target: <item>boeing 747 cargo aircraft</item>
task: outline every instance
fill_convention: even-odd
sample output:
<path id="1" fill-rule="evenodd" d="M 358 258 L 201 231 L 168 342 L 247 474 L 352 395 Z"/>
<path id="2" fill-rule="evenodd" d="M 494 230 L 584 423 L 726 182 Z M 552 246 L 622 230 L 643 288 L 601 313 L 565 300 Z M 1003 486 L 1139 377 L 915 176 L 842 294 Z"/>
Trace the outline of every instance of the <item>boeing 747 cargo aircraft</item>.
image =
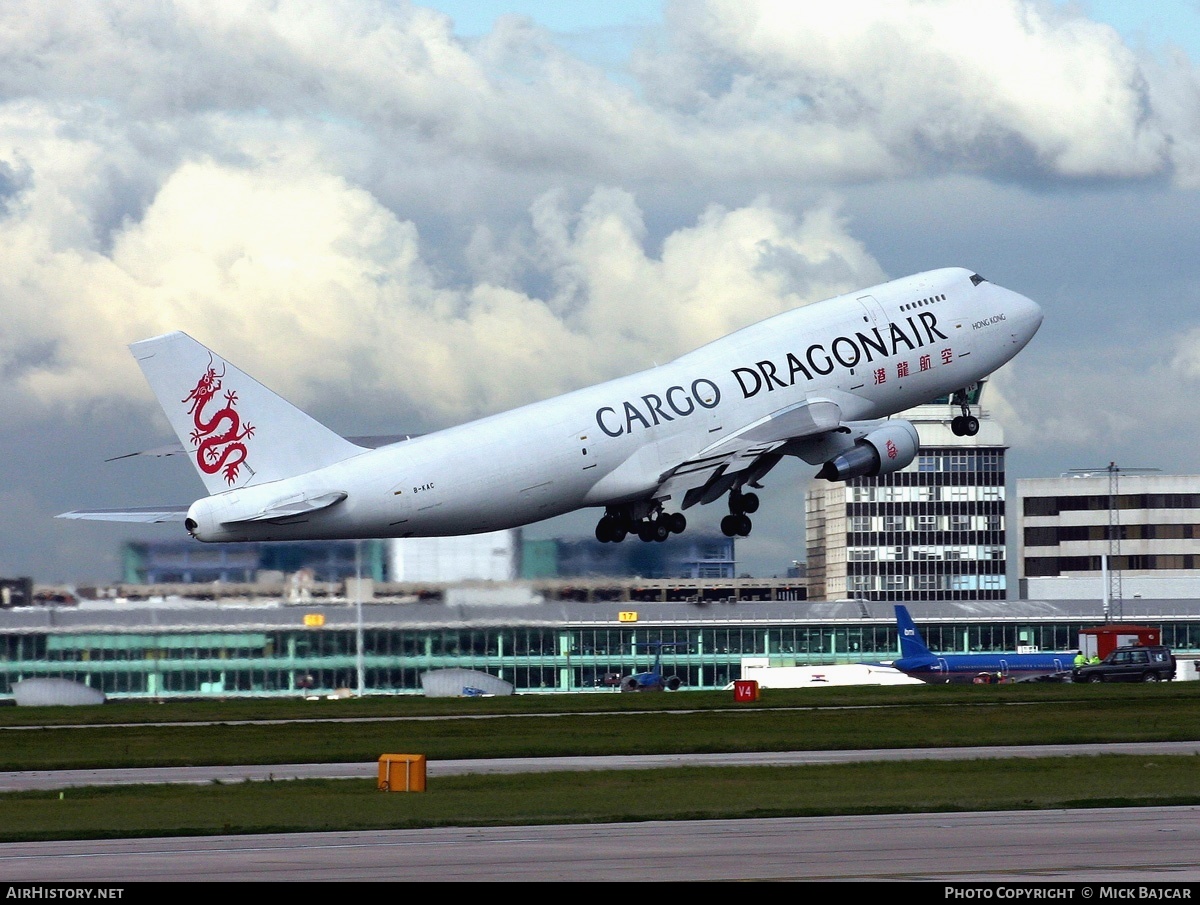
<path id="1" fill-rule="evenodd" d="M 727 536 L 747 536 L 766 475 L 787 455 L 818 467 L 817 477 L 834 481 L 893 472 L 912 463 L 919 449 L 917 430 L 894 414 L 949 394 L 960 412 L 951 424 L 958 435 L 974 435 L 980 424 L 967 403 L 967 390 L 1013 358 L 1032 339 L 1044 317 L 1037 304 L 966 269 L 948 268 L 918 274 L 785 312 L 719 339 L 664 365 L 444 430 L 372 448 L 331 431 L 186 334 L 175 332 L 133 343 L 130 348 L 208 492 L 189 506 L 68 512 L 59 517 L 150 522 L 181 521 L 192 538 L 212 542 L 465 535 L 522 526 L 586 507 L 598 510 L 597 539 L 617 543 L 631 533 L 646 541 L 662 540 L 686 528 L 685 510 L 725 499 L 728 510 L 720 525 Z"/>

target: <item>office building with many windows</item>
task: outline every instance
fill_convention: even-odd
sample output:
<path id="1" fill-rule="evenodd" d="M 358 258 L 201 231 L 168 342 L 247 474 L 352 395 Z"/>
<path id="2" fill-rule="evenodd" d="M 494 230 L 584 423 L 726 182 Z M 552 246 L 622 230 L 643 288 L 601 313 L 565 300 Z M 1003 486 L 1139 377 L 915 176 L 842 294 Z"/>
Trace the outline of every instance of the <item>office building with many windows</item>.
<path id="1" fill-rule="evenodd" d="M 1149 473 L 1149 468 L 1126 471 L 1115 465 L 1090 472 L 1080 471 L 1055 478 L 1023 479 L 1016 482 L 1016 507 L 1019 514 L 1018 575 L 1021 595 L 1052 599 L 1104 599 L 1119 614 L 1122 602 L 1140 598 L 1185 599 L 1200 597 L 1200 475 L 1172 475 Z"/>
<path id="2" fill-rule="evenodd" d="M 917 429 L 922 448 L 908 467 L 890 474 L 841 482 L 814 481 L 806 496 L 806 532 L 809 600 L 865 599 L 874 601 L 967 600 L 1000 600 L 1008 597 L 1006 533 L 1005 449 L 1001 427 L 981 411 L 979 432 L 973 436 L 955 436 L 949 424 L 959 409 L 944 400 L 902 413 Z M 978 387 L 971 402 L 979 403 Z"/>

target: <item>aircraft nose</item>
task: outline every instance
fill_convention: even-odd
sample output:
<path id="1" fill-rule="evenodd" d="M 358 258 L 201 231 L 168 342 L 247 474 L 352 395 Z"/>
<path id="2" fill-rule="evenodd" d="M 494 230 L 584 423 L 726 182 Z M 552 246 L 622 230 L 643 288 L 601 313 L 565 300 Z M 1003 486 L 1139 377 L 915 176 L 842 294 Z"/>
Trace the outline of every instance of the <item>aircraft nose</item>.
<path id="1" fill-rule="evenodd" d="M 1022 296 L 1021 299 L 1025 306 L 1025 318 L 1031 329 L 1031 332 L 1036 332 L 1040 327 L 1044 318 L 1044 314 L 1040 306 L 1032 300 Z"/>
<path id="2" fill-rule="evenodd" d="M 1011 295 L 1009 306 L 1009 318 L 1012 322 L 1014 337 L 1019 339 L 1023 344 L 1029 341 L 1036 333 L 1042 324 L 1044 316 L 1042 309 L 1037 303 L 1022 295 L 1010 291 Z"/>

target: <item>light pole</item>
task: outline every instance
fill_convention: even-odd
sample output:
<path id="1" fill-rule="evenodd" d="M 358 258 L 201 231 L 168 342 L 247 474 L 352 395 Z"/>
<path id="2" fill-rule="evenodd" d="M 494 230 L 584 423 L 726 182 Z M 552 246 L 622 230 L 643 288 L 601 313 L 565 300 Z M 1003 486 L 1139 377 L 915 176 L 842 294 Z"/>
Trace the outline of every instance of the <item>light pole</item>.
<path id="1" fill-rule="evenodd" d="M 362 561 L 361 540 L 355 540 L 355 549 L 356 580 L 355 587 L 356 623 L 356 657 L 357 679 L 357 694 L 360 698 L 364 695 L 365 687 L 365 678 L 363 644 L 362 580 Z"/>

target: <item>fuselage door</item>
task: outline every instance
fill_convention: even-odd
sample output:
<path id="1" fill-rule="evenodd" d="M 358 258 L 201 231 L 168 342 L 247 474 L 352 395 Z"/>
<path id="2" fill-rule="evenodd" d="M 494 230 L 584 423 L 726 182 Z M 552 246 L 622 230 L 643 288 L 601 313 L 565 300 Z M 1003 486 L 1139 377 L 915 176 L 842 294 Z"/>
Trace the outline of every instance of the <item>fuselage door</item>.
<path id="1" fill-rule="evenodd" d="M 597 452 L 595 447 L 596 431 L 587 429 L 582 429 L 575 434 L 580 452 L 580 466 L 584 472 L 594 469 L 598 464 Z"/>
<path id="2" fill-rule="evenodd" d="M 865 356 L 854 371 L 856 376 L 850 390 L 855 390 L 866 386 L 876 399 L 887 404 L 897 399 L 907 379 L 893 362 L 888 363 L 888 353 L 879 354 L 878 346 L 895 351 L 894 345 L 889 345 L 889 320 L 882 306 L 874 296 L 868 294 L 856 297 L 860 307 L 858 321 L 863 329 L 856 331 L 874 339 L 874 345 L 868 340 L 864 341 Z"/>
<path id="3" fill-rule="evenodd" d="M 872 296 L 868 294 L 860 296 L 856 299 L 862 308 L 866 318 L 865 324 L 868 326 L 882 326 L 887 324 L 888 320 L 880 303 Z"/>
<path id="4" fill-rule="evenodd" d="M 414 509 L 414 497 L 413 488 L 405 483 L 401 483 L 390 489 L 389 519 L 388 523 L 389 527 L 397 532 L 397 536 L 408 536 L 405 526 L 410 522 Z"/>

